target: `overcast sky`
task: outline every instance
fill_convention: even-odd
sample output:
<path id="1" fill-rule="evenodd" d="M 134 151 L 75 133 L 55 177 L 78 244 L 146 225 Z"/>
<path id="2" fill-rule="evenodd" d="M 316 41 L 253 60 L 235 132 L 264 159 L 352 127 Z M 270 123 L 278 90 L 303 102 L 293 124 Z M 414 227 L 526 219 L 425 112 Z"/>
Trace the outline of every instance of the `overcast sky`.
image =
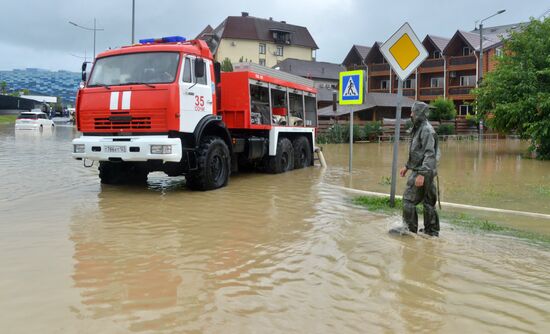
<path id="1" fill-rule="evenodd" d="M 241 11 L 247 11 L 252 16 L 284 20 L 290 23 L 307 27 L 320 48 L 317 52 L 317 60 L 341 63 L 343 59 L 353 44 L 371 45 L 375 41 L 384 41 L 406 20 L 422 40 L 427 33 L 449 37 L 458 29 L 473 30 L 475 20 L 488 16 L 500 9 L 506 9 L 505 13 L 490 19 L 485 25 L 500 25 L 525 21 L 532 17 L 537 17 L 550 8 L 549 0 L 461 0 L 457 1 L 437 0 L 365 0 L 278 0 L 274 1 L 244 0 L 214 0 L 204 1 L 170 0 L 136 0 L 136 39 L 174 35 L 193 38 L 208 24 L 216 27 L 226 16 L 239 15 Z M 97 26 L 105 30 L 97 33 L 97 52 L 113 47 L 130 44 L 131 40 L 131 0 L 2 0 L 2 17 L 0 21 L 0 70 L 32 67 L 78 71 L 83 60 L 72 55 L 83 57 L 85 52 L 90 56 L 93 46 L 93 33 L 70 25 L 69 20 L 85 26 L 93 26 L 93 18 L 97 18 Z"/>

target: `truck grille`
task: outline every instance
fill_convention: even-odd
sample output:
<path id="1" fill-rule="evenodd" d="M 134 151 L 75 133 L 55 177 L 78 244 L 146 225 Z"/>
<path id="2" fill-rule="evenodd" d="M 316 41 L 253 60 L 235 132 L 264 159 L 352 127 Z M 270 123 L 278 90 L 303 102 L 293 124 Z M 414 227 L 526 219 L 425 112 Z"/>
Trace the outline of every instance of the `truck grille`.
<path id="1" fill-rule="evenodd" d="M 94 118 L 94 126 L 96 130 L 103 130 L 136 129 L 151 129 L 151 117 L 144 117 L 122 116 L 112 116 L 110 117 L 104 117 Z"/>

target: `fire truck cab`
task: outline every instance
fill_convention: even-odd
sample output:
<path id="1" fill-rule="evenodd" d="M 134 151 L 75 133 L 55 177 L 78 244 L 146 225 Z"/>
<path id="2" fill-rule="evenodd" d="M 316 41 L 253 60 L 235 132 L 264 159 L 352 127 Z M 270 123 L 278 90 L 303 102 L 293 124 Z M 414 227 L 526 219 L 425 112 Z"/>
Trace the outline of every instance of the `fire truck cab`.
<path id="1" fill-rule="evenodd" d="M 221 72 L 219 63 L 215 62 L 206 43 L 200 40 L 185 41 L 182 37 L 175 36 L 159 39 L 141 40 L 139 44 L 105 52 L 99 54 L 88 78 L 83 64 L 83 87 L 78 91 L 76 105 L 76 124 L 83 136 L 73 140 L 73 157 L 77 159 L 99 161 L 99 177 L 104 184 L 116 184 L 145 181 L 149 172 L 162 171 L 171 176 L 185 175 L 189 188 L 200 190 L 209 190 L 226 186 L 231 172 L 245 166 L 254 167 L 269 173 L 280 173 L 313 165 L 313 154 L 317 121 L 316 92 L 310 80 L 254 64 L 237 64 L 233 72 Z"/>

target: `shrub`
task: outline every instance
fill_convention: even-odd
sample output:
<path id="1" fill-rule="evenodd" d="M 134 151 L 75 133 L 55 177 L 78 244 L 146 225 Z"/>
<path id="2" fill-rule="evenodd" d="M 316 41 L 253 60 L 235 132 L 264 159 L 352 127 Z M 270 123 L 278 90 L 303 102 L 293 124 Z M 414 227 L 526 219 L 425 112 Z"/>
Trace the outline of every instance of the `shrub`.
<path id="1" fill-rule="evenodd" d="M 471 127 L 474 126 L 478 127 L 477 126 L 479 125 L 479 121 L 476 116 L 467 114 L 465 120 L 466 118 L 467 125 Z"/>
<path id="2" fill-rule="evenodd" d="M 437 129 L 436 131 L 438 135 L 451 135 L 455 134 L 455 126 L 452 124 L 441 124 Z"/>
<path id="3" fill-rule="evenodd" d="M 430 111 L 428 116 L 429 120 L 433 121 L 452 120 L 456 117 L 456 113 L 455 106 L 453 101 L 442 98 L 438 98 L 429 104 L 433 107 Z"/>
<path id="4" fill-rule="evenodd" d="M 374 139 L 378 136 L 382 135 L 383 134 L 382 123 L 379 121 L 375 121 L 373 122 L 369 122 L 365 124 L 364 129 L 364 134 L 365 138 L 370 140 Z"/>

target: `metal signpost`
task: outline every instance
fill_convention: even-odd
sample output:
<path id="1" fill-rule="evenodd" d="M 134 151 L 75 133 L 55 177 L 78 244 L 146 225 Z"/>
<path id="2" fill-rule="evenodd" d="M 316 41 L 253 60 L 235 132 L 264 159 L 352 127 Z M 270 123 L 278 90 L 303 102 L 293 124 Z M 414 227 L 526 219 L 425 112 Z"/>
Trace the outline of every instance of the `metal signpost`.
<path id="1" fill-rule="evenodd" d="M 340 72 L 339 79 L 339 105 L 358 105 L 363 104 L 364 94 L 364 70 L 356 70 L 354 71 Z M 350 129 L 349 132 L 350 136 L 349 157 L 349 171 L 352 172 L 353 142 L 353 110 L 350 108 L 349 118 L 350 117 L 349 125 Z"/>
<path id="2" fill-rule="evenodd" d="M 397 175 L 398 146 L 400 137 L 400 129 L 403 81 L 405 81 L 428 56 L 428 53 L 408 23 L 406 23 L 396 31 L 379 49 L 395 73 L 398 77 L 398 92 L 396 108 L 395 131 L 394 140 L 390 198 L 390 206 L 395 206 L 396 179 Z"/>

